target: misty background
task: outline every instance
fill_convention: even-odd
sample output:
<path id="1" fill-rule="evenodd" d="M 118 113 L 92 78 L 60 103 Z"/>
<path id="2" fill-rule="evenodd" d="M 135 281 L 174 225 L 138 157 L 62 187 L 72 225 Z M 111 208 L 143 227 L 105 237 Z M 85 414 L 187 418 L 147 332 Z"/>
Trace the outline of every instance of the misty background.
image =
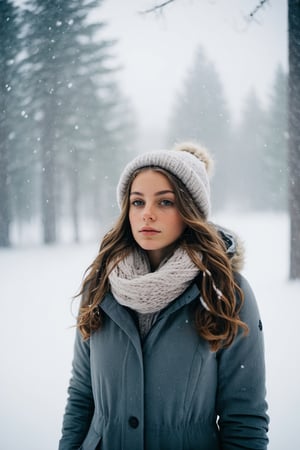
<path id="1" fill-rule="evenodd" d="M 267 2 L 251 20 L 250 15 L 257 1 L 218 1 L 178 0 L 157 11 L 145 12 L 154 2 L 132 0 L 126 3 L 115 0 L 20 1 L 1 1 L 1 67 L 4 67 L 1 101 L 5 126 L 1 128 L 2 141 L 0 170 L 2 174 L 0 201 L 3 206 L 0 224 L 0 245 L 78 241 L 97 236 L 116 218 L 115 186 L 122 167 L 137 153 L 160 148 L 170 148 L 179 140 L 195 140 L 208 147 L 215 159 L 215 174 L 212 180 L 213 210 L 287 210 L 287 10 L 285 2 L 277 0 Z"/>
<path id="2" fill-rule="evenodd" d="M 208 147 L 215 159 L 215 171 L 212 181 L 213 219 L 239 233 L 246 245 L 246 274 L 255 292 L 265 325 L 267 369 L 271 424 L 271 450 L 298 449 L 300 443 L 296 425 L 300 395 L 297 379 L 300 363 L 296 349 L 300 286 L 298 281 L 288 281 L 290 241 L 288 202 L 288 37 L 287 4 L 281 0 L 174 0 L 163 8 L 152 9 L 161 3 L 153 0 L 0 0 L 0 59 L 1 75 L 0 110 L 0 199 L 1 331 L 1 450 L 51 450 L 57 447 L 71 364 L 76 306 L 71 299 L 78 290 L 84 271 L 95 256 L 102 235 L 112 224 L 118 213 L 114 189 L 125 163 L 138 153 L 161 148 L 170 148 L 179 140 L 195 140 Z"/>

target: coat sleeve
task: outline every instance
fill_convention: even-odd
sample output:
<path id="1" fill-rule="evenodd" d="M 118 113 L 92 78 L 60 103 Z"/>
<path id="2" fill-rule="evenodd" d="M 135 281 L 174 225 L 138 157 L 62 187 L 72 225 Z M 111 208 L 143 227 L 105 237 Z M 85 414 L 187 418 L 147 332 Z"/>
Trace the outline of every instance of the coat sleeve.
<path id="1" fill-rule="evenodd" d="M 264 344 L 263 339 L 262 324 L 254 295 L 247 281 L 241 275 L 237 275 L 237 281 L 244 293 L 244 304 L 240 314 L 241 319 L 249 326 L 249 333 L 246 337 L 241 330 L 230 347 L 219 351 L 218 358 L 218 378 L 217 413 L 219 417 L 218 423 L 220 430 L 221 450 L 247 449 L 266 450 L 268 443 L 267 435 L 269 419 L 267 413 L 265 378 Z"/>
<path id="2" fill-rule="evenodd" d="M 63 420 L 62 435 L 59 445 L 59 450 L 78 450 L 84 440 L 90 426 L 94 410 L 94 403 L 91 383 L 90 364 L 90 344 L 89 340 L 83 341 L 79 331 L 77 329 L 75 339 L 74 354 L 72 366 L 72 376 L 69 384 L 67 404 Z"/>

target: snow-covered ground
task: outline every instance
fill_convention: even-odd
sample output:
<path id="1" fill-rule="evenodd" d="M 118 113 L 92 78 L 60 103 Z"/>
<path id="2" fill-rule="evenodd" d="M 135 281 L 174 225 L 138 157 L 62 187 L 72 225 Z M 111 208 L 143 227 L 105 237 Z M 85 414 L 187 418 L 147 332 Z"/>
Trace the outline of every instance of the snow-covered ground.
<path id="1" fill-rule="evenodd" d="M 0 304 L 1 324 L 0 421 L 1 425 L 0 450 L 55 450 L 59 439 L 61 423 L 64 409 L 72 355 L 74 332 L 74 318 L 72 314 L 72 295 L 76 293 L 85 270 L 96 254 L 98 243 L 79 245 L 64 245 L 49 247 L 32 246 L 0 251 L 1 279 L 1 300 Z M 250 282 L 256 294 L 264 324 L 267 369 L 269 412 L 271 418 L 269 450 L 298 450 L 300 446 L 300 435 L 297 427 L 299 418 L 300 392 L 299 381 L 300 359 L 298 330 L 300 326 L 300 282 L 288 282 L 288 263 L 289 229 L 287 216 L 272 214 L 252 215 L 226 215 L 218 217 L 218 222 L 237 231 L 245 242 L 247 259 L 244 273 Z M 76 300 L 73 306 L 73 314 L 77 305 Z"/>

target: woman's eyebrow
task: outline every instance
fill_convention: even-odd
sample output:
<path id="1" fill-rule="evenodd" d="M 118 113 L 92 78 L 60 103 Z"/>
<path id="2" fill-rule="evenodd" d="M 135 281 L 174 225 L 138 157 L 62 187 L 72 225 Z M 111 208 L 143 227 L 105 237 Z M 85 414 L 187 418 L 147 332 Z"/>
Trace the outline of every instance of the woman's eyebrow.
<path id="1" fill-rule="evenodd" d="M 144 196 L 142 195 L 145 195 L 137 191 L 134 191 L 130 193 L 130 197 L 132 195 Z"/>
<path id="2" fill-rule="evenodd" d="M 159 191 L 153 194 L 156 196 L 158 196 L 167 194 L 169 193 L 174 194 L 176 193 L 172 190 L 161 190 L 163 191 Z M 130 197 L 131 195 L 135 195 L 144 196 L 144 194 L 140 192 L 136 191 L 134 191 L 130 193 Z"/>
<path id="3" fill-rule="evenodd" d="M 164 190 L 160 191 L 156 193 L 155 192 L 155 196 L 158 196 L 168 194 L 168 193 L 175 194 L 173 190 Z"/>

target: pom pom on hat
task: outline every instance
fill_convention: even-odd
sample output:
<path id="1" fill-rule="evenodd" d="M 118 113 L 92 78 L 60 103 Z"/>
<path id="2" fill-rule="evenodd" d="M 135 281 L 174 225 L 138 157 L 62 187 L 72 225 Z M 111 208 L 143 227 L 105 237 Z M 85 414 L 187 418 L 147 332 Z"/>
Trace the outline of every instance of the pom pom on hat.
<path id="1" fill-rule="evenodd" d="M 121 174 L 117 188 L 117 198 L 120 208 L 127 190 L 128 184 L 131 182 L 133 174 L 139 169 L 150 167 L 161 167 L 177 177 L 184 185 L 202 214 L 206 218 L 209 216 L 211 207 L 210 198 L 210 188 L 208 174 L 212 169 L 213 163 L 208 151 L 204 148 L 192 143 L 188 142 L 182 143 L 176 145 L 173 150 L 160 150 L 142 154 L 133 159 L 129 164 L 127 164 Z"/>
<path id="2" fill-rule="evenodd" d="M 181 143 L 175 144 L 174 149 L 176 151 L 184 151 L 189 153 L 195 156 L 196 157 L 205 164 L 206 170 L 208 174 L 208 175 L 212 175 L 214 167 L 214 162 L 211 156 L 208 152 L 207 149 L 203 147 L 192 142 L 185 142 Z"/>

